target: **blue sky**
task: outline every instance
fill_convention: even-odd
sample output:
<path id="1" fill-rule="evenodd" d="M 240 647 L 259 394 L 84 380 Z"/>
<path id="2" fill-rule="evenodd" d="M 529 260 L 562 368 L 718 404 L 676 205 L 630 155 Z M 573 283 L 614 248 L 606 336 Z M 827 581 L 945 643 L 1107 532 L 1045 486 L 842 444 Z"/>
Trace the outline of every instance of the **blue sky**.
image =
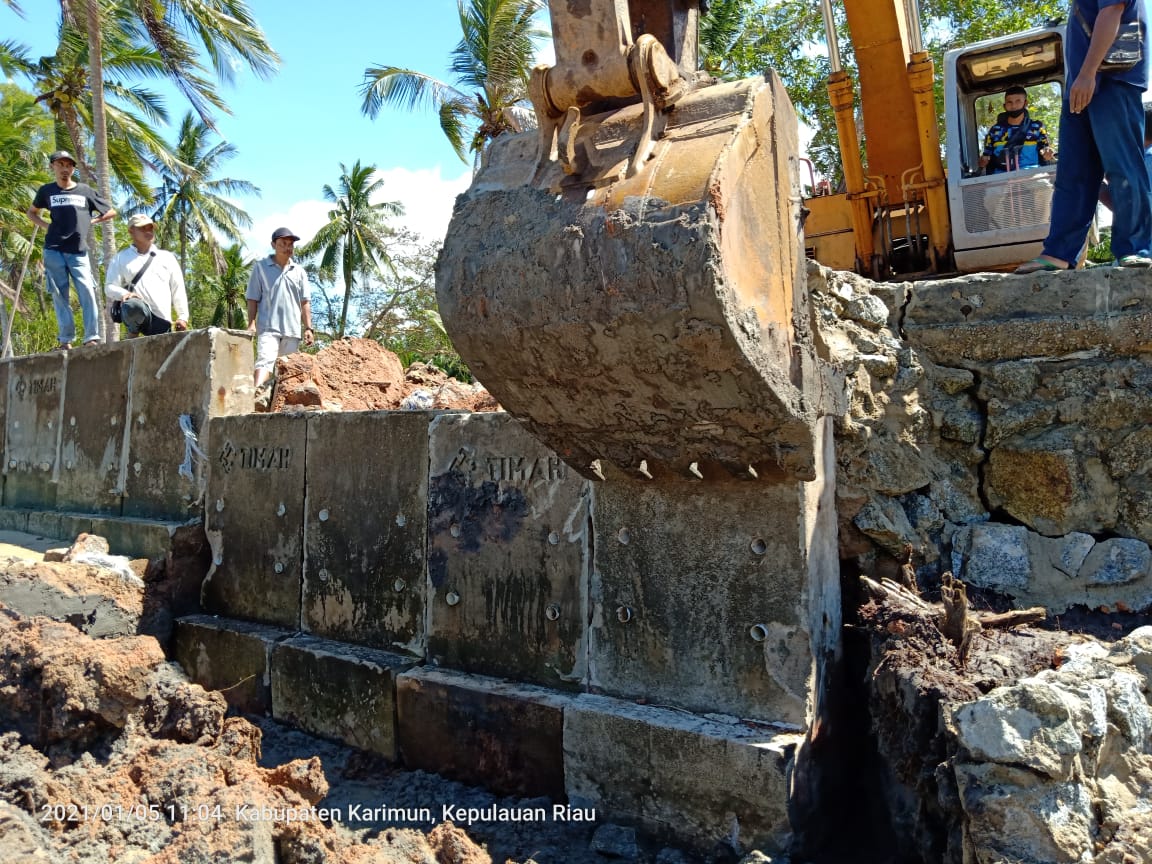
<path id="1" fill-rule="evenodd" d="M 448 55 L 460 39 L 456 0 L 426 0 L 418 4 L 393 0 L 371 5 L 359 0 L 248 0 L 251 9 L 283 61 L 279 74 L 265 81 L 242 69 L 234 85 L 220 87 L 234 114 L 218 117 L 219 132 L 240 151 L 226 166 L 227 176 L 248 180 L 262 189 L 262 197 L 237 200 L 255 220 L 246 237 L 250 252 L 265 253 L 271 230 L 284 223 L 307 240 L 324 221 L 328 206 L 322 200 L 322 185 L 337 183 L 340 161 L 350 167 L 357 159 L 377 166 L 385 183 L 385 198 L 404 202 L 409 215 L 401 221 L 431 239 L 443 235 L 455 196 L 467 186 L 470 170 L 447 144 L 432 113 L 387 109 L 373 122 L 361 115 L 359 89 L 366 66 L 390 64 L 416 69 L 448 81 Z M 0 39 L 14 39 L 29 48 L 34 57 L 54 51 L 58 3 L 51 0 L 26 0 L 23 19 L 0 7 Z M 167 101 L 175 126 L 187 107 L 175 95 Z"/>

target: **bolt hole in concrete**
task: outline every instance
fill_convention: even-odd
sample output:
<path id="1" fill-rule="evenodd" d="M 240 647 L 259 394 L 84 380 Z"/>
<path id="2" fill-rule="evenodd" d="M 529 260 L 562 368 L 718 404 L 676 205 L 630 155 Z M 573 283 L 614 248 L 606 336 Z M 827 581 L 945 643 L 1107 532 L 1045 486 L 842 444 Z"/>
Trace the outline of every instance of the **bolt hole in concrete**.
<path id="1" fill-rule="evenodd" d="M 559 537 L 558 533 L 553 531 L 549 533 L 548 538 L 548 542 L 552 545 L 557 545 L 559 542 Z"/>
<path id="2" fill-rule="evenodd" d="M 329 572 L 325 569 L 320 569 L 318 573 L 318 578 L 319 576 L 320 581 L 327 581 L 329 577 Z"/>
<path id="3" fill-rule="evenodd" d="M 282 517 L 286 514 L 286 508 L 285 503 L 281 502 L 278 507 L 276 513 L 277 516 Z"/>
<path id="4" fill-rule="evenodd" d="M 217 499 L 215 505 L 217 512 L 221 512 L 224 508 L 224 503 L 223 499 Z"/>
<path id="5" fill-rule="evenodd" d="M 319 510 L 318 519 L 323 522 L 328 521 L 329 517 L 329 511 L 326 509 Z"/>
<path id="6" fill-rule="evenodd" d="M 283 573 L 284 569 L 284 565 L 278 561 L 274 566 L 274 572 L 279 574 Z"/>
<path id="7" fill-rule="evenodd" d="M 619 606 L 616 613 L 617 618 L 620 623 L 629 623 L 633 617 L 633 611 L 630 607 L 624 606 Z"/>
<path id="8" fill-rule="evenodd" d="M 560 616 L 560 607 L 555 604 L 550 604 L 545 611 L 546 618 L 550 621 L 556 621 Z"/>
<path id="9" fill-rule="evenodd" d="M 617 535 L 618 540 L 621 544 L 626 545 L 630 542 L 630 532 L 625 528 L 621 528 Z"/>
<path id="10" fill-rule="evenodd" d="M 399 527 L 404 527 L 407 521 L 406 517 L 402 514 L 397 514 L 395 520 L 395 524 Z"/>
<path id="11" fill-rule="evenodd" d="M 454 538 L 460 538 L 461 530 L 458 524 L 454 523 L 450 526 L 449 533 Z"/>
<path id="12" fill-rule="evenodd" d="M 398 578 L 393 582 L 393 588 L 395 592 L 400 593 L 405 589 L 406 585 L 405 580 Z"/>
<path id="13" fill-rule="evenodd" d="M 452 606 L 458 605 L 461 599 L 459 594 L 453 590 L 447 593 L 445 598 L 447 605 Z"/>
<path id="14" fill-rule="evenodd" d="M 766 626 L 762 624 L 754 624 L 749 630 L 749 634 L 753 641 L 758 642 L 764 642 L 768 635 L 768 630 Z"/>
<path id="15" fill-rule="evenodd" d="M 765 541 L 759 538 L 757 538 L 752 542 L 751 547 L 752 552 L 757 555 L 762 555 L 766 553 L 767 547 Z"/>

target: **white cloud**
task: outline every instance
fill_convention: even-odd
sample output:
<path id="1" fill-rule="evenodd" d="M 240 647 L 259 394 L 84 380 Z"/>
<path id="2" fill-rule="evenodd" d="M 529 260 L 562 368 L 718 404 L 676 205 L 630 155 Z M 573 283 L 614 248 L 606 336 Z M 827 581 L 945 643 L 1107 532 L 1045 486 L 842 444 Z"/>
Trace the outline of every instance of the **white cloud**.
<path id="1" fill-rule="evenodd" d="M 443 178 L 441 166 L 430 169 L 412 170 L 400 167 L 377 172 L 377 177 L 384 181 L 378 200 L 401 201 L 406 211 L 395 223 L 418 233 L 426 240 L 442 240 L 448 226 L 456 196 L 466 190 L 471 181 L 470 167 L 462 166 L 458 176 Z M 258 219 L 243 237 L 249 254 L 259 255 L 270 254 L 270 235 L 277 227 L 288 227 L 301 237 L 301 243 L 308 242 L 327 221 L 332 204 L 319 199 L 307 199 L 296 202 L 285 212 L 273 213 Z"/>
<path id="2" fill-rule="evenodd" d="M 401 201 L 405 208 L 405 215 L 396 221 L 428 240 L 441 240 L 446 232 L 456 197 L 467 189 L 471 182 L 471 166 L 460 165 L 458 176 L 447 178 L 442 177 L 442 169 L 439 165 L 432 169 L 411 170 L 404 168 L 395 168 L 377 172 L 377 177 L 383 181 L 381 200 Z"/>

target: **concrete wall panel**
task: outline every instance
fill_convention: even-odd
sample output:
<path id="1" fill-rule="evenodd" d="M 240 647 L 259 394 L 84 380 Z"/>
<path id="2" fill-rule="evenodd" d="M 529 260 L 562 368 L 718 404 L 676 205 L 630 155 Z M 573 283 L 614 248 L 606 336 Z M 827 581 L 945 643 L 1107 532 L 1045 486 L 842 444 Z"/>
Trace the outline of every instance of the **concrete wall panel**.
<path id="1" fill-rule="evenodd" d="M 633 821 L 658 836 L 670 836 L 702 852 L 713 852 L 717 843 L 735 844 L 738 854 L 758 849 L 773 855 L 787 850 L 792 836 L 788 816 L 789 786 L 794 756 L 802 735 L 753 728 L 735 721 L 728 723 L 654 707 L 638 705 L 582 693 L 564 711 L 565 776 L 569 799 L 573 806 L 592 807 L 609 818 Z"/>
<path id="2" fill-rule="evenodd" d="M 302 546 L 306 449 L 306 419 L 302 416 L 253 414 L 213 419 L 210 423 L 213 449 L 208 453 L 213 462 L 206 499 L 206 528 L 213 552 L 213 565 L 205 582 L 203 598 L 206 611 L 293 628 L 299 628 L 303 561 Z"/>
<path id="3" fill-rule="evenodd" d="M 274 644 L 292 635 L 287 632 L 269 627 L 205 616 L 190 616 L 176 621 L 173 655 L 193 681 L 208 689 L 221 691 L 230 706 L 243 713 L 269 714 L 272 708 L 270 684 L 269 659 Z"/>
<path id="4" fill-rule="evenodd" d="M 124 457 L 127 394 L 132 355 L 130 350 L 121 345 L 86 346 L 81 354 L 70 357 L 67 387 L 64 398 L 57 505 L 63 510 L 119 515 L 121 508 L 121 467 Z"/>
<path id="5" fill-rule="evenodd" d="M 418 668 L 397 677 L 396 682 L 400 751 L 406 768 L 429 771 L 469 785 L 481 785 L 500 794 L 527 797 L 547 796 L 556 801 L 564 801 L 563 711 L 573 697 L 542 688 L 441 669 Z"/>
<path id="6" fill-rule="evenodd" d="M 396 717 L 394 691 L 394 677 L 413 666 L 412 659 L 387 652 L 311 637 L 301 636 L 276 644 L 271 653 L 271 686 L 274 717 L 310 732 L 379 754 L 390 760 L 396 760 Z"/>
<path id="7" fill-rule="evenodd" d="M 426 509 L 429 412 L 357 412 L 311 415 L 307 422 L 307 505 L 305 533 L 307 552 L 304 574 L 303 629 L 328 638 L 424 655 Z"/>
<path id="8" fill-rule="evenodd" d="M 7 461 L 6 438 L 8 403 L 8 385 L 11 366 L 11 362 L 0 362 L 0 458 L 5 459 L 0 465 L 0 502 L 2 502 L 3 485 L 7 475 Z"/>
<path id="9" fill-rule="evenodd" d="M 800 522 L 806 503 L 802 484 L 753 481 L 710 484 L 669 479 L 661 481 L 613 477 L 595 486 L 593 513 L 596 548 L 591 593 L 593 607 L 590 640 L 589 683 L 600 692 L 625 698 L 642 698 L 699 712 L 719 711 L 735 715 L 804 724 L 812 663 L 807 610 L 807 564 Z"/>
<path id="10" fill-rule="evenodd" d="M 430 436 L 428 556 L 429 582 L 429 657 L 444 667 L 559 687 L 575 687 L 582 678 L 589 544 L 587 506 L 589 485 L 507 414 L 445 414 L 432 421 Z"/>
<path id="11" fill-rule="evenodd" d="M 62 403 L 66 385 L 68 356 L 63 352 L 25 357 L 10 364 L 8 377 L 4 471 L 5 475 L 4 505 L 11 507 L 35 507 L 50 509 L 55 507 L 57 489 Z"/>
<path id="12" fill-rule="evenodd" d="M 133 357 L 129 398 L 130 423 L 129 454 L 125 473 L 123 515 L 150 518 L 179 519 L 196 512 L 204 485 L 206 467 L 203 460 L 192 458 L 190 478 L 179 471 L 186 458 L 186 442 L 180 426 L 180 415 L 189 415 L 201 449 L 210 454 L 212 445 L 207 432 L 208 418 L 252 409 L 250 397 L 244 405 L 245 394 L 250 394 L 252 365 L 250 338 L 230 332 L 209 329 L 132 340 Z"/>

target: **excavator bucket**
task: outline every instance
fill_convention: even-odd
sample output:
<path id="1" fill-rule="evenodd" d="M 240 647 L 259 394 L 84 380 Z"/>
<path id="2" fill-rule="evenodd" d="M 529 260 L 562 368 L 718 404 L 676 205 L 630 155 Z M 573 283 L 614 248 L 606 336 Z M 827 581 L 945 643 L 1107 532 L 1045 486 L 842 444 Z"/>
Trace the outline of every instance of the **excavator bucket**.
<path id="1" fill-rule="evenodd" d="M 776 73 L 731 83 L 712 83 L 681 67 L 696 48 L 631 34 L 641 0 L 591 0 L 582 5 L 606 27 L 571 19 L 577 4 L 556 0 L 551 4 L 558 66 L 534 71 L 533 96 L 540 129 L 495 139 L 470 189 L 458 199 L 437 269 L 437 293 L 442 319 L 462 357 L 503 406 L 584 476 L 601 476 L 606 462 L 630 472 L 813 478 L 815 474 L 815 422 L 828 400 L 813 357 L 803 267 L 796 116 Z M 695 3 L 667 0 L 668 21 Z M 593 79 L 580 77 L 592 58 L 600 64 Z"/>

